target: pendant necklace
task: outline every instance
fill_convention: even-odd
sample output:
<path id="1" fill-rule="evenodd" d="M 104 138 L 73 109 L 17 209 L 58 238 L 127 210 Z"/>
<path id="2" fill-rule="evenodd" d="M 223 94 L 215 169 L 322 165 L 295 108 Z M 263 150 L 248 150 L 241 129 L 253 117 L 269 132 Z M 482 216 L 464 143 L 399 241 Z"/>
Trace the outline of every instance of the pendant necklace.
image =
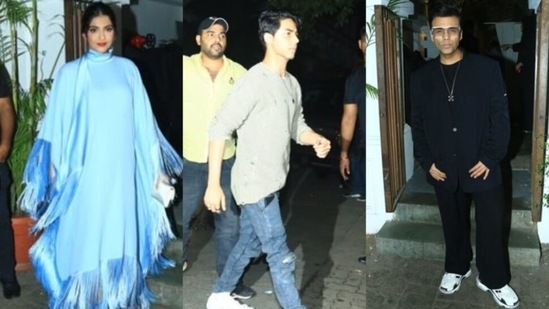
<path id="1" fill-rule="evenodd" d="M 442 64 L 439 63 L 441 71 L 446 88 L 448 92 L 448 102 L 454 102 L 454 90 L 455 84 L 457 77 L 462 58 L 461 58 L 458 63 L 454 77 L 452 83 L 451 90 L 446 79 L 442 65 Z"/>

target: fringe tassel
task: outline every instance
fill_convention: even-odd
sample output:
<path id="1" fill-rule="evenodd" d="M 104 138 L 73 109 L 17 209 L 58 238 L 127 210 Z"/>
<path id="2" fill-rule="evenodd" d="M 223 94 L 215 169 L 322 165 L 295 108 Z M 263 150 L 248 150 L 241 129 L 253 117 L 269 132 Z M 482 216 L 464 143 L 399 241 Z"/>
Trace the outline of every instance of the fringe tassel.
<path id="1" fill-rule="evenodd" d="M 59 309 L 89 308 L 93 309 L 122 308 L 149 308 L 152 302 L 156 299 L 154 295 L 148 288 L 142 273 L 140 264 L 135 257 L 124 256 L 118 259 L 103 262 L 98 269 L 76 274 L 64 281 L 59 278 L 56 271 L 55 260 L 53 252 L 57 233 L 57 224 L 53 223 L 41 236 L 30 251 L 31 256 L 36 272 L 36 276 L 49 295 L 49 307 Z"/>
<path id="2" fill-rule="evenodd" d="M 79 274 L 66 280 L 63 284 L 67 289 L 64 289 L 64 293 L 57 298 L 50 298 L 50 308 L 66 309 L 83 308 L 95 308 L 99 309 L 116 308 L 138 308 L 143 309 L 150 308 L 151 303 L 156 299 L 147 286 L 145 280 L 138 270 L 140 265 L 134 257 L 123 257 L 122 259 L 109 261 L 102 265 L 101 269 Z"/>
<path id="3" fill-rule="evenodd" d="M 45 289 L 48 295 L 53 296 L 59 294 L 61 288 L 56 266 L 54 262 L 55 260 L 55 239 L 57 238 L 58 230 L 58 224 L 54 224 L 44 231 L 31 248 L 29 252 L 30 257 L 35 270 L 35 275 Z"/>
<path id="4" fill-rule="evenodd" d="M 152 230 L 149 244 L 150 246 L 150 254 L 151 262 L 146 274 L 152 274 L 153 275 L 160 274 L 163 269 L 174 267 L 176 262 L 166 258 L 162 254 L 163 250 L 168 243 L 175 238 L 171 230 L 169 222 L 165 213 L 157 213 L 151 218 L 157 218 Z M 164 208 L 156 199 L 154 203 L 158 203 L 157 207 L 153 207 L 156 209 L 155 213 L 160 211 L 165 212 Z"/>
<path id="5" fill-rule="evenodd" d="M 174 176 L 178 176 L 182 173 L 183 165 L 183 161 L 178 154 L 173 148 L 163 135 L 157 127 L 157 129 L 159 142 L 161 154 L 162 162 L 162 168 L 166 175 Z"/>
<path id="6" fill-rule="evenodd" d="M 171 230 L 169 221 L 166 215 L 164 206 L 156 199 L 152 197 L 152 192 L 139 192 L 147 203 L 138 209 L 141 213 L 140 218 L 145 231 L 141 231 L 143 239 L 140 242 L 142 246 L 140 250 L 142 254 L 142 264 L 144 275 L 153 274 L 158 274 L 164 269 L 175 266 L 174 262 L 165 258 L 162 254 L 164 248 L 168 242 L 175 238 Z"/>
<path id="7" fill-rule="evenodd" d="M 148 225 L 150 227 L 149 234 L 146 238 L 151 240 L 144 246 L 149 246 L 144 252 L 150 252 L 151 258 L 149 266 L 148 273 L 153 274 L 158 274 L 164 269 L 175 266 L 175 262 L 169 259 L 165 258 L 162 254 L 164 248 L 168 242 L 175 238 L 171 229 L 169 221 L 166 215 L 164 206 L 156 199 L 152 197 L 152 192 L 149 192 L 147 199 L 152 205 L 145 207 L 148 213 L 145 218 L 151 218 Z M 159 170 L 155 171 L 154 175 L 163 174 L 173 176 L 177 176 L 182 173 L 183 165 L 183 161 L 177 153 L 166 139 L 157 126 L 156 127 L 158 139 L 158 145 L 152 149 L 156 149 L 158 156 L 153 155 L 153 161 L 158 158 L 160 162 Z"/>
<path id="8" fill-rule="evenodd" d="M 37 139 L 32 149 L 26 164 L 22 180 L 25 185 L 25 187 L 17 201 L 21 208 L 31 216 L 35 221 L 41 214 L 42 208 L 46 199 L 50 181 L 49 176 L 49 168 L 51 160 L 51 144 L 45 140 Z"/>
<path id="9" fill-rule="evenodd" d="M 80 178 L 82 169 L 78 168 L 73 171 L 61 185 L 61 187 L 50 192 L 49 203 L 45 206 L 43 212 L 31 230 L 31 232 L 36 232 L 44 229 L 50 225 L 67 211 L 68 205 L 70 205 Z"/>
<path id="10" fill-rule="evenodd" d="M 17 200 L 22 209 L 30 215 L 36 222 L 32 228 L 30 233 L 35 233 L 44 229 L 66 212 L 67 208 L 74 195 L 81 172 L 81 168 L 73 170 L 65 179 L 59 179 L 58 175 L 52 180 L 50 180 L 51 150 L 51 144 L 43 139 L 37 139 L 34 145 L 25 168 L 23 176 L 23 182 L 26 186 Z"/>

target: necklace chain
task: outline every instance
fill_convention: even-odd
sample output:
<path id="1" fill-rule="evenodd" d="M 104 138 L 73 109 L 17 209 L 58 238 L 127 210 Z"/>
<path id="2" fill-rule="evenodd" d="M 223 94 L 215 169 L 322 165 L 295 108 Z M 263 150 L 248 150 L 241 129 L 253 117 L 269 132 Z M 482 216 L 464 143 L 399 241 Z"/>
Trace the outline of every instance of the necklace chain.
<path id="1" fill-rule="evenodd" d="M 448 92 L 448 102 L 454 102 L 454 90 L 455 84 L 457 77 L 459 69 L 461 63 L 461 59 L 460 59 L 457 66 L 452 83 L 452 86 L 450 90 L 442 65 L 443 64 L 439 64 L 445 85 Z"/>

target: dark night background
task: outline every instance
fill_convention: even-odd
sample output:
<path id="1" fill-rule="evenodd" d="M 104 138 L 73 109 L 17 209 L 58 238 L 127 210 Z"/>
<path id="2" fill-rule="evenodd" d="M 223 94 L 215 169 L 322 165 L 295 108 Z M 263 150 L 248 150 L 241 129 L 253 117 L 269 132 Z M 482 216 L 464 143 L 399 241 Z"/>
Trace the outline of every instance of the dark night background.
<path id="1" fill-rule="evenodd" d="M 328 160 L 319 161 L 309 147 L 297 147 L 292 152 L 293 162 L 307 163 L 311 160 L 322 165 L 337 169 L 339 152 L 337 148 L 345 78 L 356 68 L 364 64 L 364 60 L 358 48 L 359 29 L 365 25 L 365 0 L 299 0 L 244 0 L 232 1 L 210 0 L 183 0 L 183 54 L 190 55 L 200 52 L 195 40 L 197 25 L 205 18 L 210 16 L 223 17 L 228 21 L 227 46 L 225 53 L 227 57 L 249 68 L 262 60 L 264 52 L 257 35 L 258 25 L 257 18 L 263 10 L 286 10 L 300 17 L 302 21 L 302 26 L 299 32 L 300 40 L 295 58 L 288 63 L 288 71 L 297 78 L 302 88 L 302 103 L 307 124 L 333 142 Z"/>
<path id="2" fill-rule="evenodd" d="M 217 16 L 225 18 L 229 24 L 227 56 L 248 68 L 261 60 L 263 56 L 263 51 L 257 35 L 257 19 L 261 11 L 268 9 L 284 9 L 302 17 L 303 26 L 300 32 L 301 39 L 295 59 L 289 63 L 289 71 L 297 77 L 333 78 L 347 75 L 355 67 L 361 63 L 362 59 L 357 46 L 357 35 L 361 25 L 365 24 L 365 2 L 361 0 L 346 0 L 342 1 L 324 0 L 277 1 L 259 0 L 244 0 L 232 1 L 210 0 L 184 0 L 183 37 L 183 50 L 186 55 L 197 53 L 198 49 L 195 43 L 196 28 L 202 19 L 209 16 Z"/>

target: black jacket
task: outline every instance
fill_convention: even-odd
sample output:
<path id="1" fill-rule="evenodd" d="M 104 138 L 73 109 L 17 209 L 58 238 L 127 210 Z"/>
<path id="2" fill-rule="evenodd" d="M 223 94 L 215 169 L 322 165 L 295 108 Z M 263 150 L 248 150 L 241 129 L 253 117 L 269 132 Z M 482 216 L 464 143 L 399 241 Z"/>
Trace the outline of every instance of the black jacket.
<path id="1" fill-rule="evenodd" d="M 448 100 L 448 92 L 442 75 L 440 61 L 438 57 L 423 66 L 411 76 L 412 131 L 415 157 L 427 173 L 427 179 L 430 184 L 454 191 L 459 184 L 463 192 L 476 192 L 490 189 L 501 183 L 501 172 L 499 164 L 506 154 L 510 136 L 510 126 L 505 85 L 497 62 L 486 57 L 465 52 L 458 71 L 454 90 L 455 102 L 453 115 Z M 490 169 L 489 177 L 484 181 L 481 176 L 476 179 L 471 178 L 468 172 L 479 160 Z M 444 181 L 436 181 L 428 172 L 433 162 L 448 178 Z"/>

